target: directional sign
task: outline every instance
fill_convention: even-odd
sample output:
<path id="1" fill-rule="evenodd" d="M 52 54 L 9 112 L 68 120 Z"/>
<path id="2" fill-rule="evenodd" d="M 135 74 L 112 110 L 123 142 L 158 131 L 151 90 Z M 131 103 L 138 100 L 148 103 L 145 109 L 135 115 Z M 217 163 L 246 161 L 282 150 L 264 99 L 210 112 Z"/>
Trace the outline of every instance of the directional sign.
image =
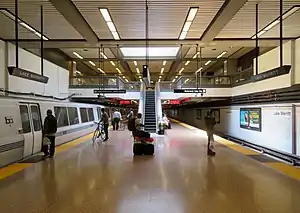
<path id="1" fill-rule="evenodd" d="M 34 73 L 30 71 L 15 67 L 8 67 L 9 74 L 14 76 L 30 80 L 35 81 L 42 83 L 47 84 L 49 79 L 47 76 L 43 76 L 39 74 L 35 73 Z"/>
<path id="2" fill-rule="evenodd" d="M 103 93 L 107 94 L 108 93 L 118 94 L 122 93 L 122 94 L 126 93 L 126 90 L 108 90 L 102 89 L 104 90 L 95 89 L 94 92 L 94 94 Z"/>
<path id="3" fill-rule="evenodd" d="M 174 93 L 206 93 L 206 89 L 174 89 Z"/>

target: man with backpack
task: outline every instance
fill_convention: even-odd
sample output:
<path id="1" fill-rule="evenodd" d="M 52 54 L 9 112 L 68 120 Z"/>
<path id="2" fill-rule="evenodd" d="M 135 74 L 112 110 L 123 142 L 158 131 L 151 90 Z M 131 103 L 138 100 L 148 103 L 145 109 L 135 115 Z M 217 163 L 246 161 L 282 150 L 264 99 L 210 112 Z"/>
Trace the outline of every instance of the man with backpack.
<path id="1" fill-rule="evenodd" d="M 142 125 L 141 117 L 142 119 L 142 114 L 140 113 L 139 112 L 136 118 L 134 118 L 130 119 L 128 123 L 128 129 L 130 132 L 131 130 L 134 137 L 136 136 L 144 138 L 148 138 L 150 137 L 150 133 L 147 132 L 142 130 L 141 128 L 145 125 L 143 123 Z"/>
<path id="2" fill-rule="evenodd" d="M 49 139 L 50 143 L 50 155 L 51 157 L 54 156 L 55 150 L 55 135 L 57 131 L 57 120 L 52 114 L 52 110 L 48 109 L 47 111 L 47 115 L 44 121 L 44 128 L 43 133 L 45 138 L 46 137 Z M 44 146 L 43 149 L 45 156 L 49 155 L 48 149 L 48 145 L 46 146 Z"/>
<path id="3" fill-rule="evenodd" d="M 216 123 L 215 119 L 212 115 L 212 113 L 213 112 L 209 111 L 208 110 L 207 115 L 205 118 L 206 131 L 207 133 L 208 139 L 207 154 L 213 156 L 215 156 L 216 153 L 210 148 L 212 148 L 211 145 L 211 141 L 213 140 L 214 128 L 214 127 Z"/>

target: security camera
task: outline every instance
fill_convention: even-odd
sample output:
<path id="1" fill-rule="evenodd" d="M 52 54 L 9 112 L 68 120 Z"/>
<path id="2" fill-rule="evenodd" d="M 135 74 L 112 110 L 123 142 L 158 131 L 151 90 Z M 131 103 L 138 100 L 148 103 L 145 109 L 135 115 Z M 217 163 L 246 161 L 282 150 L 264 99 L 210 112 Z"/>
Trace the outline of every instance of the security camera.
<path id="1" fill-rule="evenodd" d="M 201 97 L 203 97 L 203 93 L 201 93 Z"/>

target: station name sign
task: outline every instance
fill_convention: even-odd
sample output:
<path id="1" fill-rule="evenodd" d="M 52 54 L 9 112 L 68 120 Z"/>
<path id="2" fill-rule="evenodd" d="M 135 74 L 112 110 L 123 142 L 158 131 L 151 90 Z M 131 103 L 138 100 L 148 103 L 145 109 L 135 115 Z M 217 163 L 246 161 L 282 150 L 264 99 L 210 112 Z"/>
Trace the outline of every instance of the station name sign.
<path id="1" fill-rule="evenodd" d="M 263 80 L 275 77 L 282 75 L 288 74 L 290 72 L 291 66 L 289 65 L 285 65 L 281 67 L 280 67 L 267 71 L 264 72 L 257 75 L 252 76 L 252 79 L 250 79 L 254 82 Z"/>
<path id="2" fill-rule="evenodd" d="M 39 82 L 42 83 L 47 84 L 49 79 L 48 77 L 31 72 L 20 68 L 14 67 L 8 67 L 8 70 L 10 75 L 26 79 Z"/>
<path id="3" fill-rule="evenodd" d="M 206 93 L 206 89 L 174 89 L 174 93 Z"/>
<path id="4" fill-rule="evenodd" d="M 104 90 L 95 89 L 94 92 L 94 94 L 104 93 L 105 94 L 110 94 L 108 93 L 115 94 L 122 94 L 126 93 L 126 90 L 110 90 L 102 89 Z"/>

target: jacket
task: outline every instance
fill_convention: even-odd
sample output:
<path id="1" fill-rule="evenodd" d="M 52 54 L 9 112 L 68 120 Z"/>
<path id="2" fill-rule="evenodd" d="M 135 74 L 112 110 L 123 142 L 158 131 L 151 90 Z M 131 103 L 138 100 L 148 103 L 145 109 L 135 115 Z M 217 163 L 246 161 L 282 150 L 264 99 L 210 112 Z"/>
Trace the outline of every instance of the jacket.
<path id="1" fill-rule="evenodd" d="M 55 134 L 57 131 L 57 120 L 53 115 L 49 115 L 45 118 L 44 123 L 44 134 L 48 134 L 47 135 L 51 134 Z"/>

